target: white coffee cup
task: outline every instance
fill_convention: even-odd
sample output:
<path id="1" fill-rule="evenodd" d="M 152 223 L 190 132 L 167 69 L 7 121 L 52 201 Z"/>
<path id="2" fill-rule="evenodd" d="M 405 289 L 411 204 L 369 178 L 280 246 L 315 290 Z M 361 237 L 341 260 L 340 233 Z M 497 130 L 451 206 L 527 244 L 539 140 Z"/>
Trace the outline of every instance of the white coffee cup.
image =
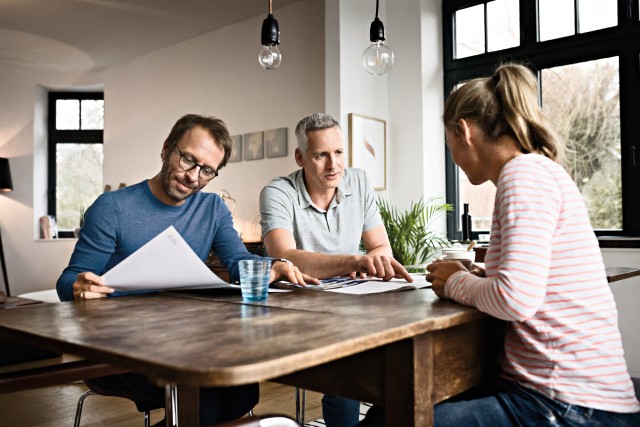
<path id="1" fill-rule="evenodd" d="M 468 251 L 463 248 L 446 248 L 442 250 L 442 255 L 440 258 L 441 260 L 450 261 L 459 261 L 465 268 L 469 269 L 475 260 L 475 251 Z"/>

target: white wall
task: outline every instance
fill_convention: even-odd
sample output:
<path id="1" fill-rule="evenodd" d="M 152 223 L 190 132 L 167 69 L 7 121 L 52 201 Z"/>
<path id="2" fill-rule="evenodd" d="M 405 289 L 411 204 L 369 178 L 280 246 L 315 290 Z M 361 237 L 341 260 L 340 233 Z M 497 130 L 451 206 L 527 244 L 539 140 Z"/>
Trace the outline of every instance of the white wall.
<path id="1" fill-rule="evenodd" d="M 395 52 L 395 63 L 390 72 L 382 76 L 372 76 L 362 68 L 362 55 L 369 43 L 369 27 L 375 16 L 375 4 L 366 0 L 327 0 L 327 37 L 327 110 L 339 118 L 345 131 L 345 146 L 348 146 L 348 113 L 355 113 L 387 120 L 387 190 L 379 192 L 402 209 L 421 197 L 445 196 L 444 150 L 444 132 L 441 121 L 443 99 L 441 15 L 441 0 L 404 0 L 401 8 L 397 3 L 385 2 L 380 3 L 379 17 L 385 25 L 386 42 Z M 443 233 L 446 229 L 444 218 L 438 226 Z M 426 173 L 423 164 L 430 164 Z"/>
<path id="2" fill-rule="evenodd" d="M 288 173 L 296 167 L 293 157 L 295 124 L 303 115 L 324 110 L 324 11 L 322 2 L 307 0 L 276 11 L 281 30 L 282 64 L 277 71 L 265 71 L 258 65 L 259 33 L 264 15 L 96 72 L 64 72 L 0 64 L 0 156 L 10 158 L 15 191 L 0 195 L 0 221 L 12 295 L 53 288 L 59 275 L 68 262 L 75 240 L 37 241 L 37 217 L 46 212 L 46 171 L 42 162 L 46 147 L 46 118 L 44 112 L 47 88 L 70 89 L 103 86 L 105 93 L 105 183 L 116 187 L 121 182 L 132 184 L 155 175 L 160 167 L 160 152 L 162 144 L 174 122 L 185 113 L 215 114 L 226 121 L 232 133 L 237 134 L 283 127 L 289 128 L 289 156 L 285 158 L 256 160 L 229 164 L 205 190 L 215 192 L 225 189 L 238 201 L 236 211 L 240 226 L 251 232 L 251 222 L 258 213 L 258 195 L 261 188 L 273 177 Z"/>
<path id="3" fill-rule="evenodd" d="M 620 281 L 614 282 L 610 284 L 617 306 L 619 318 L 619 326 L 622 337 L 625 356 L 631 376 L 640 377 L 640 334 L 638 330 L 640 323 L 640 276 Z M 640 267 L 640 250 L 636 249 L 612 249 L 606 248 L 602 250 L 604 262 L 607 267 Z"/>
<path id="4" fill-rule="evenodd" d="M 446 191 L 445 182 L 445 156 L 444 130 L 441 119 L 443 108 L 443 90 L 441 4 L 441 0 L 408 0 L 402 8 L 389 8 L 390 43 L 398 46 L 397 62 L 389 76 L 390 145 L 389 150 L 390 178 L 389 197 L 396 205 L 405 208 L 419 198 L 441 197 L 444 201 Z M 437 225 L 442 232 L 446 232 L 446 222 L 444 216 Z"/>

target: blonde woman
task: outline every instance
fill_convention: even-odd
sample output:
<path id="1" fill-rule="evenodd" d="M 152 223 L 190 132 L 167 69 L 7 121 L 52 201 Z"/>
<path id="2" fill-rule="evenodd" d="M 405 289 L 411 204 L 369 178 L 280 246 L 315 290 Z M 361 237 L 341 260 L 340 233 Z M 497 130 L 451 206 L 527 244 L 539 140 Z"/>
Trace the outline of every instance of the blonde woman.
<path id="1" fill-rule="evenodd" d="M 627 369 L 617 322 L 617 309 L 607 282 L 601 254 L 582 197 L 572 179 L 558 162 L 563 152 L 563 147 L 548 124 L 537 102 L 537 83 L 533 74 L 523 65 L 504 64 L 491 77 L 472 80 L 453 92 L 445 103 L 444 120 L 447 142 L 455 162 L 475 186 L 491 180 L 497 188 L 491 230 L 491 241 L 485 259 L 485 269 L 467 270 L 457 262 L 436 262 L 429 265 L 427 277 L 438 297 L 451 299 L 508 322 L 501 376 L 494 394 L 440 403 L 434 409 L 435 426 L 640 426 L 640 408 Z M 366 425 L 374 425 L 376 410 Z"/>

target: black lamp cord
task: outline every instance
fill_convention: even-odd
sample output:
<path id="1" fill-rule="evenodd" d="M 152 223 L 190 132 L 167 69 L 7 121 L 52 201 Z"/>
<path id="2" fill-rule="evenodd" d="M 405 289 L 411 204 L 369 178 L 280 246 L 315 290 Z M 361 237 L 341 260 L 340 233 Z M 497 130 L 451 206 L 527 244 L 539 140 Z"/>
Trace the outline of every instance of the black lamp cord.
<path id="1" fill-rule="evenodd" d="M 6 293 L 8 297 L 11 296 L 11 292 L 9 287 L 8 276 L 6 269 L 6 265 L 3 248 L 2 241 L 1 230 L 0 232 L 0 263 L 1 265 L 4 283 L 6 289 Z"/>

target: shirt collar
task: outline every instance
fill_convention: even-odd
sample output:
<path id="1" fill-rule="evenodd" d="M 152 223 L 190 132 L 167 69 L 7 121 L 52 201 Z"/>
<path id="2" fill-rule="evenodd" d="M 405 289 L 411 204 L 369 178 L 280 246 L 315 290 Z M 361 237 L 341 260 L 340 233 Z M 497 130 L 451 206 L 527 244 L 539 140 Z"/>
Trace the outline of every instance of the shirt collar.
<path id="1" fill-rule="evenodd" d="M 302 209 L 307 208 L 311 206 L 315 207 L 311 199 L 304 182 L 304 169 L 300 169 L 294 173 L 295 175 L 294 180 L 295 186 L 299 189 L 298 194 L 298 201 Z M 337 191 L 336 197 L 333 199 L 329 208 L 331 208 L 338 204 L 343 202 L 345 197 L 350 196 L 353 192 L 353 190 L 347 181 L 348 169 L 344 169 L 343 177 Z"/>

